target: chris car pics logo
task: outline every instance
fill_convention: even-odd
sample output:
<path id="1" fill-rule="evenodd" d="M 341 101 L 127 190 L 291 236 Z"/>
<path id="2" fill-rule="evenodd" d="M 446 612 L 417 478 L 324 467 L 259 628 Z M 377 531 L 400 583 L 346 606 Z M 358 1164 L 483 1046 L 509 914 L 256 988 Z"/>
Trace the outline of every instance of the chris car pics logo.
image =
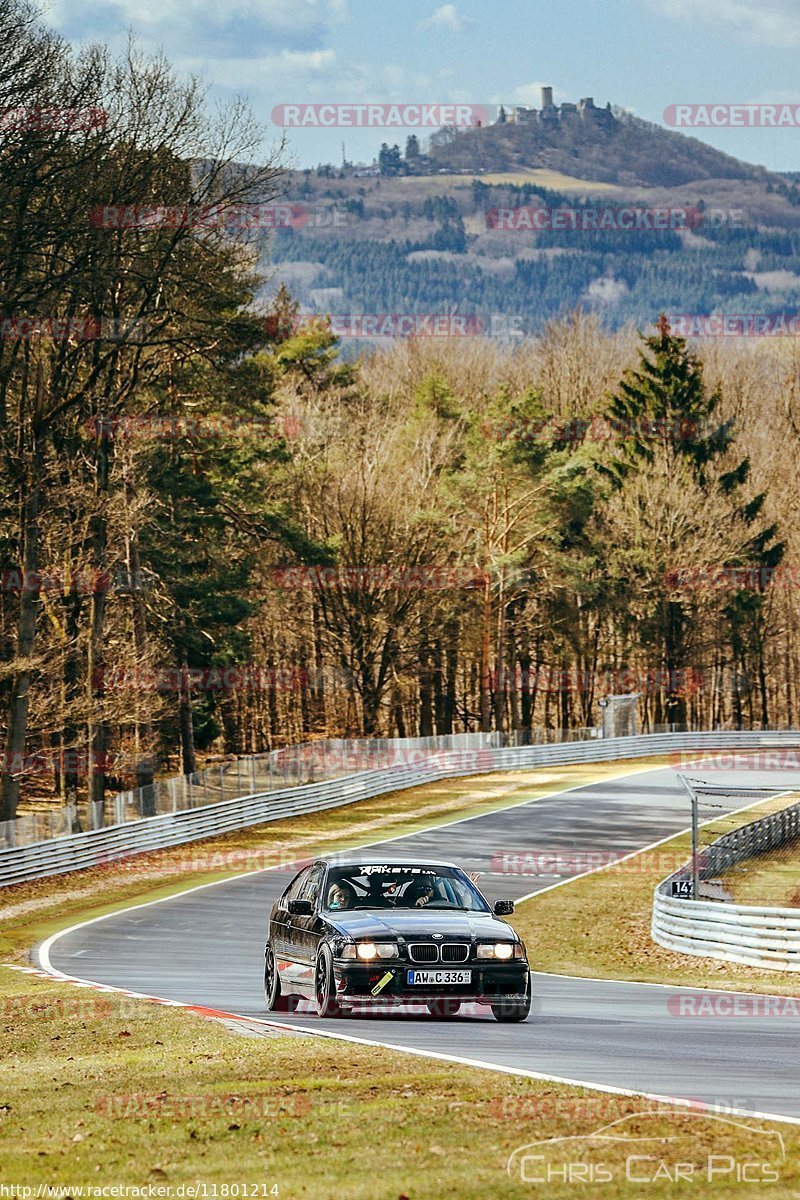
<path id="1" fill-rule="evenodd" d="M 627 1182 L 645 1188 L 652 1186 L 669 1187 L 676 1193 L 729 1196 L 733 1185 L 767 1185 L 778 1181 L 786 1156 L 782 1135 L 736 1118 L 676 1107 L 672 1115 L 667 1115 L 661 1110 L 632 1114 L 582 1135 L 544 1139 L 515 1148 L 507 1162 L 507 1175 L 521 1183 L 541 1188 L 543 1196 L 555 1185 L 603 1185 Z"/>

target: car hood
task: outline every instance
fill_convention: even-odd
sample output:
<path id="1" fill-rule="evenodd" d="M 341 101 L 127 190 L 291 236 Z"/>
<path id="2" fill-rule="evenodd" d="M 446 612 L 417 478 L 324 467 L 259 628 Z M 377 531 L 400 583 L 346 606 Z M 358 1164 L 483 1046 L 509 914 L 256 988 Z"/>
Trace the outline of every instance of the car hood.
<path id="1" fill-rule="evenodd" d="M 402 910 L 365 909 L 348 912 L 326 913 L 327 920 L 348 938 L 377 940 L 400 936 L 406 939 L 417 937 L 427 938 L 435 934 L 442 934 L 449 939 L 496 939 L 517 940 L 517 935 L 508 924 L 489 913 L 456 912 L 444 910 Z"/>

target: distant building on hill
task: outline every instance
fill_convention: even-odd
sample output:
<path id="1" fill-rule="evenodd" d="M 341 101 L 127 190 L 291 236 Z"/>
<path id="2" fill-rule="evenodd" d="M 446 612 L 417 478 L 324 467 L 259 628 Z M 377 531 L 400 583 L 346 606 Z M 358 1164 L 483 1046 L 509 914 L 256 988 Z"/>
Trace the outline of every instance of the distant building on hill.
<path id="1" fill-rule="evenodd" d="M 566 123 L 578 120 L 599 125 L 609 125 L 616 122 L 609 103 L 605 108 L 596 108 L 592 97 L 581 98 L 577 104 L 568 102 L 558 105 L 553 104 L 553 89 L 550 85 L 541 88 L 541 109 L 524 106 L 514 106 L 509 109 L 503 109 L 497 123 L 509 123 L 523 125 L 537 125 L 541 127 L 553 127 L 561 123 Z"/>

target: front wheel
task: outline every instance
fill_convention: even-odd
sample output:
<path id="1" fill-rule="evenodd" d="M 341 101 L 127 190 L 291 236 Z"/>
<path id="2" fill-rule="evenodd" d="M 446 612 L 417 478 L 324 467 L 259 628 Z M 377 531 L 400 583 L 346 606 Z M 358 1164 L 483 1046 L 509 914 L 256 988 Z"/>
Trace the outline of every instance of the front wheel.
<path id="1" fill-rule="evenodd" d="M 266 1006 L 269 1011 L 290 1012 L 295 1011 L 299 999 L 292 995 L 284 995 L 281 990 L 280 978 L 273 949 L 268 945 L 265 954 L 265 990 Z"/>
<path id="2" fill-rule="evenodd" d="M 444 999 L 434 999 L 426 1001 L 426 1006 L 430 1015 L 437 1018 L 446 1018 L 457 1015 L 461 1007 L 461 1001 L 442 998 Z"/>
<path id="3" fill-rule="evenodd" d="M 526 995 L 522 1000 L 502 1001 L 491 1005 L 492 1012 L 496 1020 L 502 1023 L 517 1023 L 526 1020 L 530 1012 L 532 1001 L 531 979 L 529 975 Z"/>
<path id="4" fill-rule="evenodd" d="M 343 1010 L 336 997 L 335 983 L 331 953 L 327 947 L 323 946 L 318 953 L 315 970 L 315 995 L 317 1012 L 320 1017 L 341 1017 Z"/>

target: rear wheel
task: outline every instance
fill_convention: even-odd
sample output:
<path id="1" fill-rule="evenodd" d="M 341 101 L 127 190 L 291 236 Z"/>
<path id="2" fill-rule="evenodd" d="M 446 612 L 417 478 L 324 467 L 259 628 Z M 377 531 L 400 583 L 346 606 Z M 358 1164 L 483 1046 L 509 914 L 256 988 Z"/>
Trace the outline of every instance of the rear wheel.
<path id="1" fill-rule="evenodd" d="M 271 1011 L 290 1012 L 295 1011 L 299 999 L 292 995 L 284 995 L 281 990 L 280 978 L 274 954 L 272 947 L 268 945 L 265 954 L 265 993 L 267 1009 Z"/>
<path id="2" fill-rule="evenodd" d="M 426 1006 L 430 1015 L 437 1018 L 446 1018 L 454 1016 L 458 1013 L 461 1007 L 461 1001 L 444 998 L 440 999 L 433 999 L 426 1001 Z"/>
<path id="3" fill-rule="evenodd" d="M 317 1012 L 320 1017 L 342 1017 L 343 1010 L 336 997 L 335 983 L 331 953 L 327 946 L 323 946 L 318 953 L 315 969 L 315 995 Z"/>
<path id="4" fill-rule="evenodd" d="M 503 1023 L 515 1023 L 524 1021 L 529 1015 L 532 1001 L 531 980 L 529 974 L 526 995 L 522 1000 L 502 1001 L 491 1005 L 492 1012 L 496 1020 Z"/>

